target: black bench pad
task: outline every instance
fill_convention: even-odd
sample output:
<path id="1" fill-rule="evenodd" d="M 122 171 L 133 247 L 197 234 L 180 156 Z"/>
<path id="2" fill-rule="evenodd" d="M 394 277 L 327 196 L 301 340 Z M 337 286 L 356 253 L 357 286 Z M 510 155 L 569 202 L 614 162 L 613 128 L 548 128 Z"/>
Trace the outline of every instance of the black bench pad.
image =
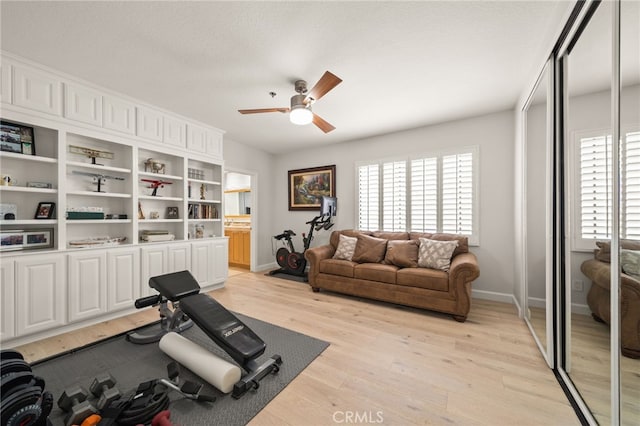
<path id="1" fill-rule="evenodd" d="M 177 301 L 187 296 L 198 294 L 200 290 L 200 287 L 197 281 L 191 274 L 189 271 L 182 271 L 151 277 L 149 280 L 150 287 L 156 290 L 164 297 L 173 302 Z"/>

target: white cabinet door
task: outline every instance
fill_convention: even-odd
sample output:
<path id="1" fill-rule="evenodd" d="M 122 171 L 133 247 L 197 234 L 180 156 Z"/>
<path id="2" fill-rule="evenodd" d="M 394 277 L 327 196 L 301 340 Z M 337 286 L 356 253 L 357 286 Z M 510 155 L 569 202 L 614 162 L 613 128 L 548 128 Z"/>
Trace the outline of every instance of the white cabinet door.
<path id="1" fill-rule="evenodd" d="M 11 90 L 11 85 L 12 69 L 11 65 L 4 58 L 0 64 L 0 98 L 1 102 L 8 103 L 12 103 Z"/>
<path id="2" fill-rule="evenodd" d="M 140 297 L 149 296 L 153 294 L 157 294 L 157 292 L 149 287 L 149 279 L 152 277 L 165 274 L 167 269 L 167 250 L 165 246 L 157 245 L 158 246 L 144 247 L 141 248 L 141 268 Z"/>
<path id="3" fill-rule="evenodd" d="M 114 311 L 133 307 L 135 301 L 140 295 L 140 264 L 139 260 L 140 256 L 138 248 L 128 248 L 124 249 L 116 249 L 107 251 L 107 311 Z"/>
<path id="4" fill-rule="evenodd" d="M 217 284 L 225 282 L 228 277 L 228 238 L 220 238 L 213 241 L 212 245 L 213 247 L 213 260 L 212 258 L 213 269 L 212 284 Z"/>
<path id="5" fill-rule="evenodd" d="M 159 142 L 162 142 L 163 138 L 163 114 L 157 111 L 142 107 L 136 107 L 136 132 L 137 136 Z"/>
<path id="6" fill-rule="evenodd" d="M 0 292 L 2 312 L 0 314 L 0 340 L 4 340 L 9 339 L 15 336 L 15 277 L 14 273 L 15 265 L 13 259 L 0 259 Z"/>
<path id="7" fill-rule="evenodd" d="M 222 159 L 223 157 L 223 134 L 218 132 L 208 131 L 206 141 L 206 153 L 217 158 Z"/>
<path id="8" fill-rule="evenodd" d="M 204 241 L 200 242 L 196 242 L 192 243 L 191 272 L 202 288 L 212 284 L 213 268 L 213 261 L 212 257 L 213 247 L 211 241 Z"/>
<path id="9" fill-rule="evenodd" d="M 64 89 L 64 116 L 70 119 L 98 126 L 102 126 L 103 114 L 102 110 L 103 106 L 102 94 L 95 90 L 75 84 L 64 83 Z"/>
<path id="10" fill-rule="evenodd" d="M 65 257 L 61 254 L 50 254 L 48 255 L 30 256 L 16 260 L 16 335 L 21 336 L 54 328 L 65 324 L 66 312 L 66 288 Z"/>
<path id="11" fill-rule="evenodd" d="M 191 244 L 187 243 L 183 243 L 179 244 L 172 244 L 167 247 L 168 253 L 168 263 L 166 273 L 177 272 L 179 271 L 190 270 L 191 264 Z"/>
<path id="12" fill-rule="evenodd" d="M 207 132 L 205 128 L 191 124 L 187 124 L 187 149 L 191 151 L 198 152 L 206 153 L 207 141 Z"/>
<path id="13" fill-rule="evenodd" d="M 103 96 L 103 127 L 107 129 L 114 130 L 128 134 L 135 135 L 135 105 L 111 96 Z"/>
<path id="14" fill-rule="evenodd" d="M 55 77 L 45 72 L 20 65 L 13 65 L 13 88 L 12 86 L 13 104 L 34 110 L 59 116 L 62 108 L 61 95 L 61 90 L 62 82 Z"/>
<path id="15" fill-rule="evenodd" d="M 90 318 L 103 314 L 107 312 L 107 281 L 106 252 L 102 251 L 91 251 L 83 253 L 69 253 L 68 258 L 68 289 L 69 293 L 68 308 L 69 321 L 72 322 Z"/>
<path id="16" fill-rule="evenodd" d="M 184 121 L 170 117 L 166 116 L 164 118 L 164 128 L 163 139 L 164 143 L 175 146 L 183 148 L 186 146 L 186 124 Z"/>

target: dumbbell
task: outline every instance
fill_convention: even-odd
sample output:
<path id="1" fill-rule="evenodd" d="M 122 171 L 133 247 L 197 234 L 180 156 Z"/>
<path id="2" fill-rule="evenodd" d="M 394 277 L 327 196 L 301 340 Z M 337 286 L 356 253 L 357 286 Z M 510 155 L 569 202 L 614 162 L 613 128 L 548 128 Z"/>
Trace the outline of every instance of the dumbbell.
<path id="1" fill-rule="evenodd" d="M 98 414 L 96 409 L 88 400 L 87 402 L 88 392 L 81 386 L 74 386 L 65 390 L 58 400 L 57 405 L 63 410 L 70 413 L 65 418 L 65 425 L 70 426 L 76 424 L 81 424 L 83 420 L 94 414 Z"/>
<path id="2" fill-rule="evenodd" d="M 102 410 L 107 407 L 108 407 L 111 402 L 119 399 L 121 395 L 119 390 L 115 386 L 116 381 L 111 374 L 105 373 L 96 377 L 93 381 L 89 389 L 92 394 L 98 398 L 96 405 L 98 410 Z"/>

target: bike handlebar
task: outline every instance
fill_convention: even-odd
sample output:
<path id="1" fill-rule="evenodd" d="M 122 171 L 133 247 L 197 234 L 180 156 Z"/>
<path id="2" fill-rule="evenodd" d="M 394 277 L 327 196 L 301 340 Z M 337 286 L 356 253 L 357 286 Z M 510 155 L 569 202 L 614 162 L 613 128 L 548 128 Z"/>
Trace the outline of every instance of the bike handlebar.
<path id="1" fill-rule="evenodd" d="M 289 236 L 296 236 L 295 232 L 294 232 L 291 230 L 286 230 L 281 234 L 277 235 L 272 238 L 279 240 L 280 240 L 284 238 L 287 239 L 291 237 Z"/>

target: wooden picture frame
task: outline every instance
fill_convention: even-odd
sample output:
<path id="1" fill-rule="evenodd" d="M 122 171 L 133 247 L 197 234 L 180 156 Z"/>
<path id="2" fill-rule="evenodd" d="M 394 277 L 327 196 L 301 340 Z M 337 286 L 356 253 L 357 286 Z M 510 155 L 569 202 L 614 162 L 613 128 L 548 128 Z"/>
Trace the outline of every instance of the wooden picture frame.
<path id="1" fill-rule="evenodd" d="M 34 128 L 30 126 L 27 126 L 6 121 L 0 119 L 0 150 L 6 152 L 16 153 L 28 155 L 36 155 L 35 145 Z"/>
<path id="2" fill-rule="evenodd" d="M 34 219 L 49 219 L 53 218 L 55 207 L 55 202 L 40 202 L 37 207 Z"/>
<path id="3" fill-rule="evenodd" d="M 336 165 L 329 165 L 320 167 L 292 170 L 288 171 L 288 209 L 292 211 L 320 210 L 320 198 L 323 196 L 330 196 L 335 197 L 336 191 Z"/>
<path id="4" fill-rule="evenodd" d="M 179 219 L 179 208 L 176 206 L 171 206 L 167 207 L 167 219 Z"/>

